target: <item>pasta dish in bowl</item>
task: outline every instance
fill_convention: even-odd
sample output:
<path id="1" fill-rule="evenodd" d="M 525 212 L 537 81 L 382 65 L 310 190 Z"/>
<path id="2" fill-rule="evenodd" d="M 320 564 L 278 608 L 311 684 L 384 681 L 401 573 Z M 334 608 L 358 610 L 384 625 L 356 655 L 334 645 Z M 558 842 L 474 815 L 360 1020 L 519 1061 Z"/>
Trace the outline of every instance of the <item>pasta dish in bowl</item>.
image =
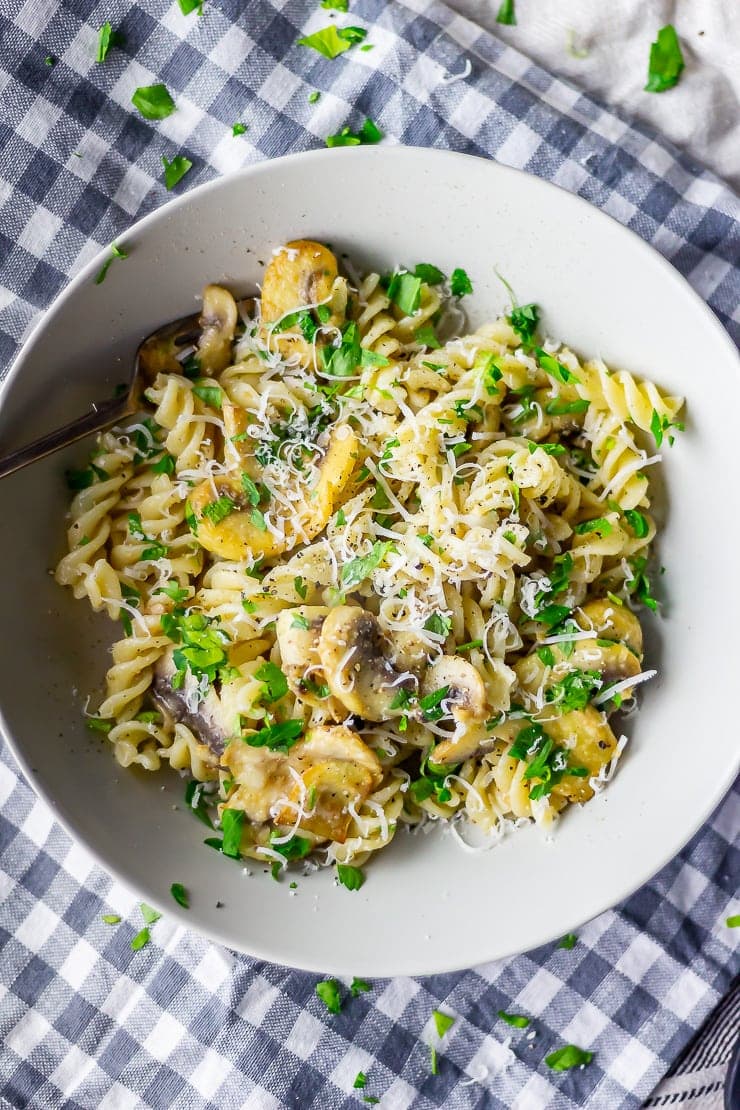
<path id="1" fill-rule="evenodd" d="M 612 776 L 627 739 L 637 686 L 656 673 L 644 660 L 640 613 L 654 608 L 649 559 L 656 526 L 650 511 L 650 467 L 681 425 L 682 398 L 541 335 L 538 305 L 512 303 L 506 315 L 469 331 L 462 308 L 473 283 L 463 268 L 446 274 L 429 261 L 362 275 L 318 241 L 297 240 L 275 248 L 257 296 L 238 301 L 223 285 L 206 285 L 198 329 L 155 336 L 141 348 L 150 411 L 134 424 L 99 436 L 86 469 L 74 472 L 67 550 L 55 578 L 121 625 L 102 699 L 87 724 L 105 735 L 119 764 L 156 771 L 166 764 L 188 776 L 188 804 L 215 830 L 205 843 L 227 856 L 265 861 L 276 878 L 289 866 L 335 865 L 340 883 L 359 889 L 365 863 L 403 829 L 438 823 L 464 841 L 495 838 L 522 823 L 550 827 L 568 805 L 588 802 Z"/>

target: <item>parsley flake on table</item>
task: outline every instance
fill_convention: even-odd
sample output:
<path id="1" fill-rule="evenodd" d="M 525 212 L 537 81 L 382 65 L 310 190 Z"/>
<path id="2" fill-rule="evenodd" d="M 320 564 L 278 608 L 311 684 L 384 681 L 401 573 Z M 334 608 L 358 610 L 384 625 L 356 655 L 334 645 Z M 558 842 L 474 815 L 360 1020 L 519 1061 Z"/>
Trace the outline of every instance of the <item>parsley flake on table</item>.
<path id="1" fill-rule="evenodd" d="M 350 986 L 350 991 L 353 998 L 359 997 L 360 994 L 368 992 L 372 990 L 372 985 L 366 980 L 358 977 L 354 977 Z"/>
<path id="2" fill-rule="evenodd" d="M 439 1010 L 435 1009 L 432 1014 L 437 1034 L 440 1038 L 444 1036 L 449 1029 L 453 1026 L 456 1020 L 455 1018 Z"/>
<path id="3" fill-rule="evenodd" d="M 648 71 L 648 80 L 644 90 L 657 93 L 668 90 L 676 85 L 684 68 L 684 61 L 679 40 L 674 27 L 670 23 L 658 31 L 656 41 L 651 44 Z"/>
<path id="4" fill-rule="evenodd" d="M 351 891 L 356 891 L 360 889 L 365 881 L 365 875 L 361 869 L 353 865 L 337 863 L 337 878 L 340 884 L 344 886 Z"/>
<path id="5" fill-rule="evenodd" d="M 503 25 L 517 25 L 515 10 L 515 0 L 502 0 L 496 18 L 496 22 Z"/>
<path id="6" fill-rule="evenodd" d="M 128 252 L 121 248 L 117 244 L 113 243 L 110 248 L 111 252 L 111 257 L 106 260 L 94 280 L 96 284 L 102 284 L 106 277 L 109 269 L 115 259 L 125 260 L 128 256 Z"/>
<path id="7" fill-rule="evenodd" d="M 180 9 L 183 15 L 187 15 L 195 11 L 197 11 L 198 16 L 202 16 L 203 12 L 204 0 L 178 0 Z"/>
<path id="8" fill-rule="evenodd" d="M 96 57 L 96 63 L 103 63 L 105 60 L 111 47 L 115 42 L 115 34 L 110 23 L 107 21 L 99 28 L 98 43 Z"/>
<path id="9" fill-rule="evenodd" d="M 194 164 L 186 157 L 178 154 L 169 162 L 165 156 L 162 156 L 162 162 L 164 166 L 165 174 L 165 183 L 167 191 L 171 191 L 190 170 Z"/>
<path id="10" fill-rule="evenodd" d="M 326 10 L 333 10 L 345 13 L 349 11 L 349 0 L 321 0 L 320 7 Z"/>
<path id="11" fill-rule="evenodd" d="M 170 888 L 170 892 L 174 900 L 183 908 L 189 909 L 189 896 L 184 886 L 179 883 L 173 883 Z"/>
<path id="12" fill-rule="evenodd" d="M 247 125 L 241 122 L 235 122 L 232 127 L 232 133 L 233 137 L 237 137 L 246 133 L 247 129 Z"/>
<path id="13" fill-rule="evenodd" d="M 104 914 L 101 919 L 104 923 L 108 925 L 112 925 L 117 924 L 121 922 L 121 917 L 116 914 Z"/>
<path id="14" fill-rule="evenodd" d="M 157 922 L 161 918 L 162 914 L 147 904 L 142 902 L 140 905 L 140 910 L 143 918 L 147 925 L 151 925 Z"/>
<path id="15" fill-rule="evenodd" d="M 366 1085 L 367 1079 L 366 1073 L 359 1071 L 353 1083 L 353 1089 L 364 1089 Z"/>
<path id="16" fill-rule="evenodd" d="M 735 928 L 740 927 L 740 914 L 729 916 L 726 920 L 726 926 L 730 928 Z"/>
<path id="17" fill-rule="evenodd" d="M 580 1048 L 574 1045 L 567 1045 L 545 1056 L 545 1062 L 553 1071 L 563 1071 L 575 1067 L 588 1065 L 593 1059 L 594 1053 Z"/>
<path id="18" fill-rule="evenodd" d="M 523 1015 L 512 1014 L 502 1010 L 497 1010 L 498 1017 L 509 1025 L 515 1028 L 526 1028 L 530 1023 L 530 1019 Z"/>
<path id="19" fill-rule="evenodd" d="M 148 927 L 144 927 L 135 935 L 131 941 L 130 946 L 133 951 L 138 951 L 149 943 L 151 939 L 150 931 Z"/>
<path id="20" fill-rule="evenodd" d="M 342 1002 L 339 981 L 333 978 L 331 978 L 316 984 L 315 991 L 318 997 L 324 1004 L 329 1012 L 333 1014 L 339 1013 L 342 1008 Z"/>
<path id="21" fill-rule="evenodd" d="M 331 24 L 326 27 L 309 35 L 296 40 L 298 45 L 313 49 L 328 59 L 333 59 L 349 49 L 354 45 L 363 41 L 367 34 L 367 30 L 357 27 L 337 28 L 335 24 Z"/>
<path id="22" fill-rule="evenodd" d="M 145 119 L 158 120 L 166 118 L 176 110 L 176 105 L 166 86 L 162 82 L 149 86 L 137 87 L 132 96 L 131 101 Z"/>
<path id="23" fill-rule="evenodd" d="M 321 96 L 320 91 L 314 90 L 309 94 L 307 99 L 309 104 L 314 104 L 318 102 Z"/>
<path id="24" fill-rule="evenodd" d="M 383 133 L 373 121 L 367 118 L 358 132 L 352 132 L 347 126 L 335 134 L 327 137 L 325 141 L 327 147 L 370 145 L 378 143 L 383 137 Z"/>

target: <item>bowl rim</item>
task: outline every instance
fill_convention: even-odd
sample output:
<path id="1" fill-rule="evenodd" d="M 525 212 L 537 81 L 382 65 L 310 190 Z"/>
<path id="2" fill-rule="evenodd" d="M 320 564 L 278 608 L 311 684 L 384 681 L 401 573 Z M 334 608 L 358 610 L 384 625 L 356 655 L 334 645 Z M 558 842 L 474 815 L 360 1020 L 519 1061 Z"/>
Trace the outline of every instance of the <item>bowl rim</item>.
<path id="1" fill-rule="evenodd" d="M 113 242 L 124 246 L 176 211 L 238 179 L 255 178 L 280 172 L 280 168 L 297 162 L 306 163 L 343 159 L 371 163 L 380 156 L 401 161 L 419 159 L 449 164 L 474 161 L 488 166 L 491 173 L 515 179 L 528 178 L 528 185 L 548 194 L 554 188 L 567 197 L 575 210 L 610 224 L 616 233 L 631 236 L 632 246 L 661 270 L 663 278 L 689 295 L 730 358 L 740 359 L 733 340 L 709 305 L 669 260 L 631 228 L 565 186 L 486 157 L 431 147 L 400 145 L 372 146 L 309 150 L 260 161 L 205 182 L 170 200 L 129 225 Z M 178 905 L 166 902 L 126 869 L 105 859 L 96 847 L 77 828 L 74 812 L 54 798 L 53 793 L 42 784 L 11 732 L 0 703 L 0 733 L 29 786 L 45 804 L 70 838 L 87 852 L 97 866 L 134 895 L 142 894 L 147 902 L 176 922 L 210 941 L 253 958 L 276 964 L 275 952 L 258 943 L 245 947 L 226 929 L 194 922 L 192 916 Z M 681 842 L 642 871 L 638 865 L 633 875 L 604 897 L 587 919 L 575 912 L 570 930 L 574 931 L 608 910 L 616 907 L 648 882 L 683 850 L 723 801 L 740 771 L 740 750 L 733 766 L 730 762 L 717 790 L 695 811 L 698 815 L 683 829 Z M 68 282 L 29 330 L 0 386 L 0 416 L 9 391 L 21 372 L 39 336 L 53 324 L 57 310 L 94 276 L 109 256 L 110 246 L 101 248 Z M 407 961 L 396 963 L 392 952 L 382 973 L 362 969 L 363 958 L 353 957 L 351 967 L 340 958 L 328 971 L 340 975 L 371 973 L 376 979 L 401 975 L 419 976 L 454 972 L 481 965 L 447 959 L 429 968 L 421 955 L 410 969 Z M 487 959 L 508 959 L 534 950 L 556 939 L 543 914 L 537 941 L 523 949 L 512 943 Z M 327 967 L 308 956 L 287 966 L 308 972 L 326 975 Z"/>

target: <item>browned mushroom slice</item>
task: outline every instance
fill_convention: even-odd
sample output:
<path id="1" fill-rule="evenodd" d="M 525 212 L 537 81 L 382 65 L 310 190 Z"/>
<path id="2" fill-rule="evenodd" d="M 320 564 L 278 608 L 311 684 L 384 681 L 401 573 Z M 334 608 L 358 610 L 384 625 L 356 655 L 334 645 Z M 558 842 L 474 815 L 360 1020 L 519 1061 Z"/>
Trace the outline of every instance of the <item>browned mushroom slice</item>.
<path id="1" fill-rule="evenodd" d="M 399 672 L 392 663 L 393 643 L 383 634 L 376 617 L 357 606 L 340 606 L 331 610 L 324 621 L 319 641 L 318 652 L 332 695 L 345 706 L 350 713 L 356 714 L 369 721 L 382 721 L 401 716 L 405 711 L 400 696 L 402 692 L 416 692 L 417 682 L 413 672 Z"/>
<path id="2" fill-rule="evenodd" d="M 469 662 L 457 656 L 443 655 L 428 668 L 423 679 L 421 691 L 422 699 L 444 689 L 447 691 L 444 701 L 455 723 L 455 734 L 448 740 L 444 740 L 435 747 L 433 757 L 434 764 L 450 765 L 461 762 L 475 753 L 488 738 L 484 723 L 488 713 L 485 685 L 477 669 Z"/>
<path id="3" fill-rule="evenodd" d="M 612 730 L 600 712 L 591 705 L 584 709 L 568 713 L 546 722 L 545 727 L 548 734 L 555 742 L 568 748 L 568 764 L 572 767 L 586 768 L 589 774 L 582 777 L 567 774 L 552 789 L 552 794 L 574 802 L 584 802 L 593 797 L 594 792 L 588 780 L 598 775 L 611 760 L 617 748 L 617 740 Z"/>
<path id="4" fill-rule="evenodd" d="M 336 720 L 343 720 L 348 715 L 345 706 L 330 696 L 327 678 L 322 666 L 318 650 L 320 636 L 325 617 L 331 611 L 325 606 L 300 606 L 293 609 L 283 610 L 277 617 L 275 630 L 280 652 L 282 668 L 292 692 L 303 701 L 324 711 Z"/>
<path id="5" fill-rule="evenodd" d="M 585 630 L 593 630 L 597 638 L 620 641 L 628 646 L 638 657 L 642 657 L 643 643 L 642 628 L 636 615 L 628 608 L 606 599 L 598 599 L 585 604 L 574 614 L 579 626 Z"/>
<path id="6" fill-rule="evenodd" d="M 229 291 L 219 285 L 209 285 L 204 288 L 200 325 L 202 329 L 198 344 L 198 361 L 203 374 L 210 375 L 219 373 L 231 364 L 231 353 L 238 316 L 236 302 Z"/>
<path id="7" fill-rule="evenodd" d="M 265 272 L 261 300 L 262 320 L 272 324 L 304 305 L 317 304 L 325 301 L 330 297 L 333 284 L 337 276 L 337 260 L 329 249 L 315 241 L 300 240 L 290 242 L 275 252 Z"/>
<path id="8" fill-rule="evenodd" d="M 188 674 L 181 688 L 173 688 L 172 679 L 176 672 L 171 649 L 156 664 L 151 693 L 152 698 L 172 721 L 185 724 L 211 752 L 220 755 L 231 732 L 218 696 L 210 685 L 204 695 L 199 694 L 195 680 Z"/>

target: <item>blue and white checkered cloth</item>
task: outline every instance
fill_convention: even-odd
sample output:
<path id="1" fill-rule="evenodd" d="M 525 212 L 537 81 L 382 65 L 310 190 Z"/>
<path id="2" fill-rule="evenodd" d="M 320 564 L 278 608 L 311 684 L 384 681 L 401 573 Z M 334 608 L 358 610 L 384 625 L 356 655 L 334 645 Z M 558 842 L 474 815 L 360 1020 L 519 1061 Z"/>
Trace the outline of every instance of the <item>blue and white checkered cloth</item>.
<path id="1" fill-rule="evenodd" d="M 314 994 L 316 978 L 232 954 L 163 919 L 153 927 L 151 945 L 134 953 L 129 942 L 142 923 L 133 895 L 113 882 L 54 822 L 3 752 L 0 761 L 0 1098 L 13 1108 L 120 1110 L 137 1107 L 334 1110 L 376 1095 L 387 1110 L 410 1107 L 627 1110 L 642 1103 L 731 984 L 735 935 L 724 924 L 737 883 L 738 792 L 730 796 L 685 850 L 629 901 L 584 926 L 574 949 L 547 948 L 462 973 L 379 982 L 332 1017 Z M 736 338 L 740 338 L 740 285 L 737 199 L 721 182 L 642 127 L 633 126 L 438 3 L 353 0 L 348 17 L 296 0 L 206 0 L 202 19 L 162 0 L 98 3 L 94 0 L 3 0 L 0 27 L 0 365 L 8 365 L 29 326 L 90 255 L 166 199 L 160 158 L 185 153 L 195 166 L 178 191 L 252 161 L 322 145 L 324 136 L 372 117 L 392 141 L 444 147 L 494 157 L 574 190 L 650 240 L 688 278 Z M 354 48 L 333 61 L 296 45 L 297 38 L 330 22 L 368 27 L 369 52 Z M 158 125 L 144 121 L 129 104 L 135 86 L 165 81 L 176 99 L 179 111 Z M 544 1065 L 544 1055 L 568 1041 L 595 1052 L 591 1066 L 557 1075 Z M 440 1006 L 458 1019 L 443 1042 L 438 1075 L 430 1071 L 431 1011 Z M 102 65 L 94 63 L 98 29 L 108 19 L 126 37 Z M 511 1029 L 495 1017 L 499 1009 L 532 1015 L 529 1030 Z M 358 1071 L 368 1074 L 365 1090 L 352 1090 Z M 106 911 L 122 915 L 119 926 L 100 921 Z M 235 121 L 248 124 L 246 136 L 231 137 Z"/>

